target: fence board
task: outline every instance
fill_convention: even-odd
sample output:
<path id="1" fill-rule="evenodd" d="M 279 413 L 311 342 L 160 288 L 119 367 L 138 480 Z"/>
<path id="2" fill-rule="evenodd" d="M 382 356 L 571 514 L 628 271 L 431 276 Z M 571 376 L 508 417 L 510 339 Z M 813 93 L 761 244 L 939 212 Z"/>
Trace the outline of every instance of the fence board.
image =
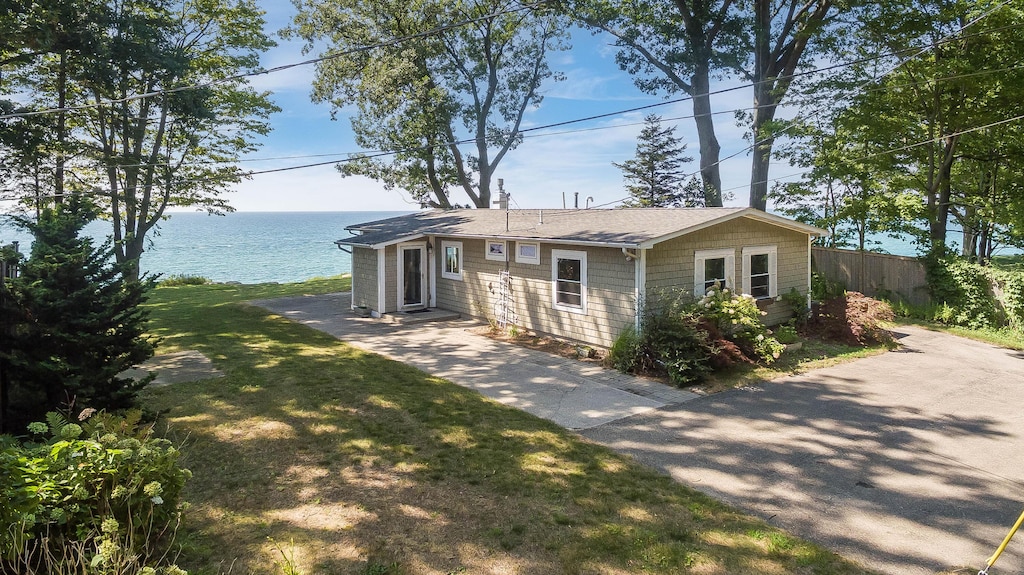
<path id="1" fill-rule="evenodd" d="M 842 284 L 849 290 L 858 291 L 872 297 L 882 297 L 901 300 L 914 305 L 927 305 L 930 301 L 927 280 L 924 265 L 916 258 L 866 252 L 814 247 L 812 251 L 812 268 L 830 281 Z"/>

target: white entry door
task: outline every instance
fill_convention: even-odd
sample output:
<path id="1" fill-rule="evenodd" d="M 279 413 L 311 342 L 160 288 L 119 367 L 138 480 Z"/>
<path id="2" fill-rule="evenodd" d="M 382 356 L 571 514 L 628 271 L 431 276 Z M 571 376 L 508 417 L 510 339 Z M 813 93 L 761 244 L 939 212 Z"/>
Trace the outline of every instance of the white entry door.
<path id="1" fill-rule="evenodd" d="M 405 244 L 398 247 L 398 285 L 399 291 L 398 296 L 399 308 L 403 310 L 408 309 L 422 308 L 426 307 L 427 295 L 427 271 L 426 248 L 425 244 Z"/>

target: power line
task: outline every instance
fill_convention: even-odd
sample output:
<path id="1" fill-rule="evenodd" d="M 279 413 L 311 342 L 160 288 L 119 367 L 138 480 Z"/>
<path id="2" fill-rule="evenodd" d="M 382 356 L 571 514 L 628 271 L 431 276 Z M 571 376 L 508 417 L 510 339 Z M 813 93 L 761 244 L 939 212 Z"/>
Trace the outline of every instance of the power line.
<path id="1" fill-rule="evenodd" d="M 319 57 L 282 65 L 271 68 L 242 73 L 206 82 L 152 91 L 120 98 L 105 100 L 101 102 L 0 115 L 0 120 L 30 117 L 39 115 L 83 110 L 102 107 L 170 94 L 207 88 L 265 74 L 271 74 L 297 67 L 305 66 L 390 46 L 398 45 L 408 41 L 433 36 L 449 30 L 492 19 L 502 15 L 535 9 L 538 5 L 524 5 L 517 8 L 500 10 L 484 15 L 444 25 L 422 32 L 407 35 L 376 43 L 338 52 L 327 54 Z"/>
<path id="2" fill-rule="evenodd" d="M 317 158 L 338 158 L 330 161 L 303 165 L 299 167 L 316 167 L 346 161 L 345 156 L 374 157 L 429 148 L 425 146 L 421 148 L 414 148 L 395 151 L 383 150 L 370 150 L 249 158 L 243 158 L 230 161 L 196 161 L 183 164 L 187 166 L 246 163 L 282 160 Z M 876 90 L 908 87 L 928 83 L 936 83 L 1024 69 L 1024 64 L 1014 66 L 935 78 L 877 88 Z M 643 121 L 626 123 L 525 135 L 524 138 L 536 138 L 624 128 L 644 125 Z M 678 102 L 675 100 L 573 120 L 529 128 L 518 132 L 536 131 L 563 125 L 629 113 L 651 107 L 665 105 Z M 156 163 L 121 164 L 108 164 L 102 168 L 159 167 L 177 164 L 170 162 L 158 162 Z M 729 115 L 756 110 L 764 106 L 751 106 L 708 113 L 709 116 Z M 665 118 L 661 118 L 661 122 L 674 122 L 687 119 L 694 119 L 696 115 L 691 114 Z M 746 152 L 746 148 L 721 160 L 723 162 Z M 457 145 L 476 141 L 469 138 L 453 142 Z M 452 144 L 448 142 L 434 146 Z"/>
<path id="3" fill-rule="evenodd" d="M 904 59 L 891 69 L 862 83 L 855 91 L 859 93 L 863 91 L 867 86 L 878 81 L 891 74 L 905 65 L 910 61 L 925 53 L 930 49 L 939 45 L 957 38 L 960 33 L 979 22 L 1007 4 L 1010 0 L 1004 0 L 1002 2 L 976 18 L 966 23 L 955 31 L 951 32 L 938 40 L 925 45 L 908 57 Z M 695 172 L 687 174 L 683 177 L 695 176 L 708 167 L 718 166 L 723 162 L 738 156 L 770 141 L 779 136 L 776 134 L 754 142 L 746 147 Z M 796 124 L 793 120 L 781 133 L 789 132 Z M 819 108 L 806 119 L 812 118 L 820 113 L 823 108 Z M 999 31 L 1010 28 L 1013 26 L 1006 26 L 995 29 Z"/>

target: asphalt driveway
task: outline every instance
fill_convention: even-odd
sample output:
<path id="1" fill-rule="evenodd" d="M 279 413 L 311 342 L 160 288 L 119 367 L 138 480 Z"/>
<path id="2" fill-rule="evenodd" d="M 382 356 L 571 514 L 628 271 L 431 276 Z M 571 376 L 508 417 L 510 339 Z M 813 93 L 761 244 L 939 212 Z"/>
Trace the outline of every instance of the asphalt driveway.
<path id="1" fill-rule="evenodd" d="M 1024 506 L 1024 354 L 922 329 L 909 327 L 898 330 L 902 349 L 855 362 L 663 408 L 580 432 L 584 435 L 668 473 L 673 477 L 885 573 L 922 574 L 961 567 L 973 575 L 994 551 Z M 1024 532 L 1010 546 L 989 573 L 1024 573 Z"/>
<path id="2" fill-rule="evenodd" d="M 362 347 L 410 364 L 505 403 L 549 419 L 670 474 L 674 478 L 884 573 L 917 575 L 953 569 L 974 575 L 997 546 L 1024 506 L 1024 354 L 913 327 L 899 328 L 900 350 L 756 386 L 703 397 L 641 379 L 466 333 L 470 320 L 401 327 L 356 317 L 348 309 L 348 293 L 252 302 Z M 1024 532 L 1010 546 L 990 573 L 1024 573 Z"/>

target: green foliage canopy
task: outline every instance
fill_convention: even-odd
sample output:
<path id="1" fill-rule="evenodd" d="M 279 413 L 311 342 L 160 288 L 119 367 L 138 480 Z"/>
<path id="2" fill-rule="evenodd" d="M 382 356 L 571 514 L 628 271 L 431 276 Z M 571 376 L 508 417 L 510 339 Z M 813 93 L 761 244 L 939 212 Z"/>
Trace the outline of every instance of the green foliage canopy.
<path id="1" fill-rule="evenodd" d="M 82 228 L 96 217 L 96 208 L 81 196 L 73 196 L 63 204 L 43 211 L 38 222 L 23 218 L 19 222 L 35 236 L 31 254 L 21 266 L 20 276 L 11 281 L 5 311 L 13 328 L 8 343 L 0 354 L 9 367 L 11 405 L 20 419 L 41 417 L 43 413 L 68 403 L 82 407 L 115 408 L 129 407 L 138 391 L 150 378 L 121 377 L 121 372 L 153 356 L 153 343 L 144 336 L 147 313 L 141 306 L 153 282 L 148 279 L 141 281 L 123 277 L 123 266 L 114 263 L 110 245 L 94 246 L 91 239 L 80 235 Z"/>
<path id="2" fill-rule="evenodd" d="M 561 78 L 547 67 L 547 53 L 565 48 L 565 19 L 545 9 L 504 0 L 417 0 L 411 3 L 388 0 L 333 0 L 326 2 L 297 2 L 299 13 L 288 34 L 308 41 L 307 50 L 326 40 L 333 56 L 318 63 L 312 99 L 333 104 L 334 110 L 356 109 L 351 121 L 357 144 L 366 149 L 387 151 L 381 154 L 363 153 L 338 166 L 343 175 L 362 175 L 382 182 L 386 188 L 407 190 L 422 206 L 452 207 L 451 191 L 461 189 L 476 208 L 491 206 L 491 180 L 502 158 L 521 142 L 520 126 L 527 108 L 541 104 L 540 86 L 547 80 Z"/>

